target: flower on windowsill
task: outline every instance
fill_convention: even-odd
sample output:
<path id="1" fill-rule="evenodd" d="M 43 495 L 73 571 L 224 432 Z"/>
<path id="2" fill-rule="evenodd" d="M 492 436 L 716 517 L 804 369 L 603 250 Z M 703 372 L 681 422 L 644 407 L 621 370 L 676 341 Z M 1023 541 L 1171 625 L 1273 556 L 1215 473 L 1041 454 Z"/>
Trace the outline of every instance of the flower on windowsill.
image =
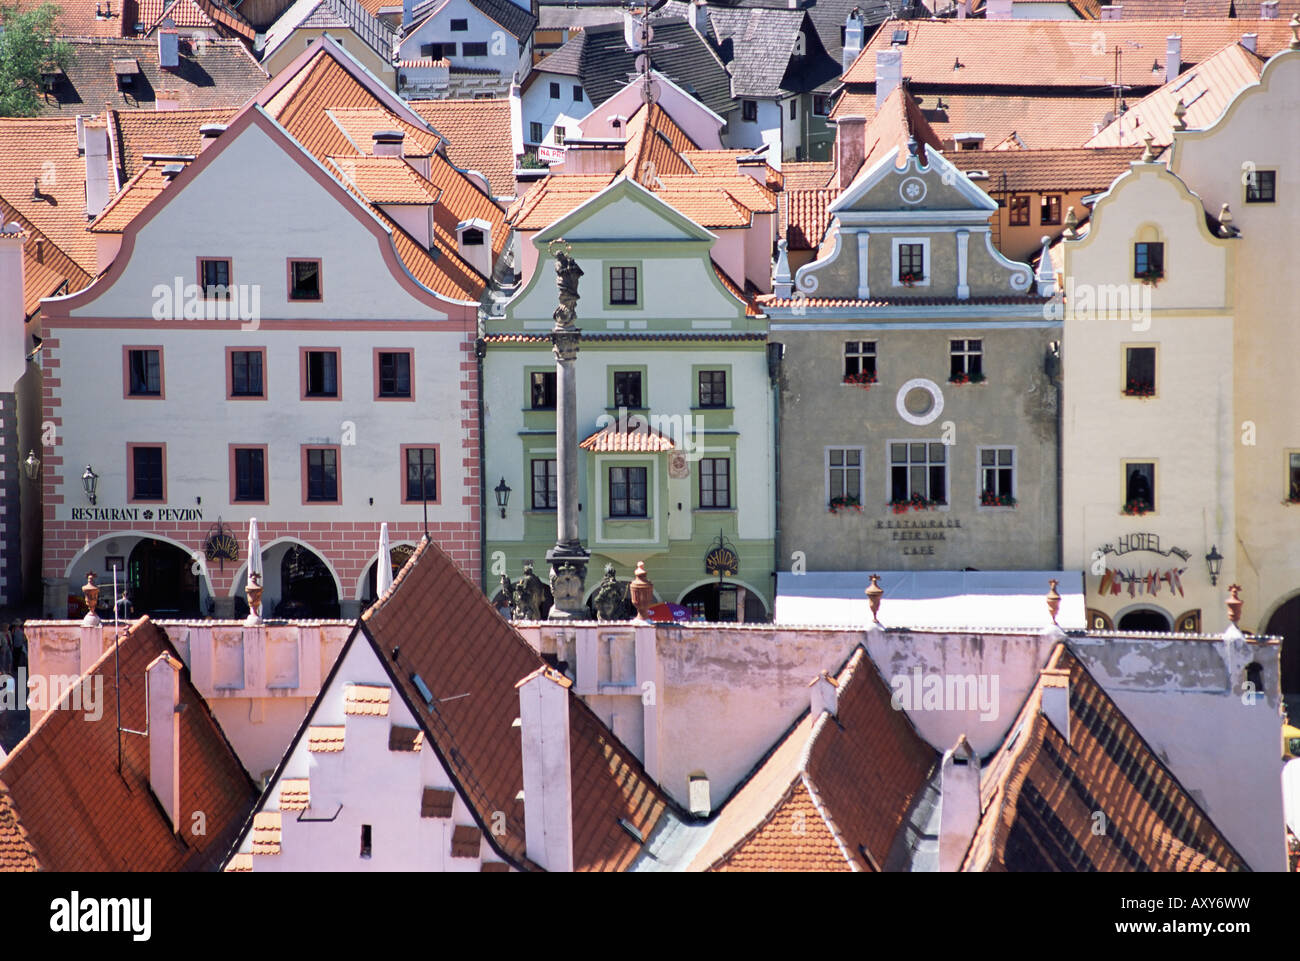
<path id="1" fill-rule="evenodd" d="M 1141 382 L 1134 380 L 1130 380 L 1123 393 L 1127 396 L 1142 397 L 1152 397 L 1156 394 L 1154 384 L 1146 382 Z"/>
<path id="2" fill-rule="evenodd" d="M 1128 501 L 1123 507 L 1123 513 L 1127 515 L 1140 516 L 1152 511 L 1153 507 L 1150 502 L 1139 498 Z"/>
<path id="3" fill-rule="evenodd" d="M 912 273 L 904 273 L 899 278 L 902 284 L 907 287 L 912 287 L 921 282 L 925 278 Z"/>
<path id="4" fill-rule="evenodd" d="M 860 513 L 862 509 L 859 498 L 852 495 L 832 497 L 829 503 L 829 512 L 833 514 L 847 511 L 851 509 Z"/>
<path id="5" fill-rule="evenodd" d="M 951 375 L 948 382 L 955 385 L 959 385 L 983 383 L 986 379 L 983 373 L 978 371 L 973 373 L 959 372 Z"/>
<path id="6" fill-rule="evenodd" d="M 856 385 L 868 391 L 872 385 L 877 384 L 877 376 L 875 372 L 871 371 L 862 371 L 855 374 L 846 374 L 843 379 L 843 383 L 847 385 Z"/>
<path id="7" fill-rule="evenodd" d="M 990 490 L 982 491 L 981 498 L 981 506 L 988 507 L 1009 507 L 1013 508 L 1017 506 L 1017 502 L 1016 498 L 1008 494 L 1004 494 L 1000 495 Z"/>
<path id="8" fill-rule="evenodd" d="M 928 499 L 918 492 L 914 494 L 909 498 L 904 500 L 893 500 L 888 504 L 893 513 L 905 513 L 909 510 L 930 510 L 945 503 L 941 501 Z"/>
<path id="9" fill-rule="evenodd" d="M 1151 267 L 1140 273 L 1135 274 L 1135 278 L 1153 286 L 1158 286 L 1158 284 L 1163 278 L 1163 270 L 1157 268 Z"/>

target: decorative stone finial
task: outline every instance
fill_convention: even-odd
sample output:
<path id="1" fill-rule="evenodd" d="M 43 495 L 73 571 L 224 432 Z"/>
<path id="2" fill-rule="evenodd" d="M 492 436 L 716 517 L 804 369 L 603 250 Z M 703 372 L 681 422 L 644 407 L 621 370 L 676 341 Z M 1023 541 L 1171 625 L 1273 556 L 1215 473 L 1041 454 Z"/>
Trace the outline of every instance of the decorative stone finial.
<path id="1" fill-rule="evenodd" d="M 1154 137 L 1149 132 L 1142 137 L 1146 145 L 1141 160 L 1145 163 L 1149 163 L 1154 162 L 1156 157 L 1153 146 Z"/>
<path id="2" fill-rule="evenodd" d="M 1060 608 L 1061 598 L 1057 590 L 1058 580 L 1054 579 L 1049 579 L 1049 591 L 1046 597 L 1047 605 L 1052 621 L 1053 625 L 1059 626 L 1057 623 L 1057 616 Z"/>
<path id="3" fill-rule="evenodd" d="M 1237 584 L 1233 584 L 1228 587 L 1228 597 L 1225 602 L 1228 618 L 1231 624 L 1236 626 L 1240 619 L 1243 607 L 1243 602 L 1240 596 L 1241 587 Z"/>
<path id="4" fill-rule="evenodd" d="M 1064 221 L 1064 226 L 1063 235 L 1068 239 L 1074 239 L 1077 235 L 1078 219 L 1073 206 L 1069 206 Z"/>
<path id="5" fill-rule="evenodd" d="M 1174 110 L 1174 119 L 1173 129 L 1182 131 L 1188 128 L 1184 119 L 1187 112 L 1187 109 L 1182 98 L 1178 98 Z"/>
<path id="6" fill-rule="evenodd" d="M 258 626 L 262 624 L 261 609 L 263 592 L 262 575 L 257 572 L 253 572 L 248 575 L 246 586 L 246 593 L 249 609 L 249 613 L 245 621 L 245 626 Z"/>
<path id="7" fill-rule="evenodd" d="M 1289 24 L 1292 36 L 1289 46 L 1292 50 L 1300 49 L 1300 13 L 1293 14 Z"/>
<path id="8" fill-rule="evenodd" d="M 652 582 L 648 578 L 643 561 L 638 561 L 635 569 L 634 576 L 629 588 L 629 592 L 633 605 L 637 612 L 637 621 L 647 622 L 649 611 L 653 604 L 654 591 Z"/>
<path id="9" fill-rule="evenodd" d="M 101 590 L 95 583 L 97 574 L 92 571 L 87 574 L 87 582 L 82 588 L 83 599 L 87 607 L 87 613 L 83 619 L 82 625 L 88 627 L 99 627 L 101 622 L 97 614 L 97 609 Z"/>
<path id="10" fill-rule="evenodd" d="M 1233 218 L 1229 204 L 1223 203 L 1218 219 L 1220 223 L 1219 233 L 1221 237 L 1230 237 L 1235 236 L 1237 232 L 1233 226 Z"/>
<path id="11" fill-rule="evenodd" d="M 878 613 L 882 597 L 884 592 L 879 583 L 879 575 L 874 573 L 870 575 L 870 583 L 865 592 L 867 596 L 874 623 L 879 623 L 878 617 Z"/>

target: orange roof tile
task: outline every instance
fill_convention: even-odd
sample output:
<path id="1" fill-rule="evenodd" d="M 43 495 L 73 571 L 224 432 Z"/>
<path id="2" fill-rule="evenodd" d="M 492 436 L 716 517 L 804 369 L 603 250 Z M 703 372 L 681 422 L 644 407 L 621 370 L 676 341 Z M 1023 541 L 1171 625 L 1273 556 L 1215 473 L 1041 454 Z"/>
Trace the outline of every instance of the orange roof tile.
<path id="1" fill-rule="evenodd" d="M 500 197 L 514 197 L 516 192 L 514 175 L 515 159 L 510 128 L 510 103 L 508 98 L 483 98 L 478 99 L 421 100 L 410 101 L 410 105 L 446 139 L 446 153 L 451 162 L 461 169 L 478 171 L 487 178 L 494 195 Z"/>
<path id="2" fill-rule="evenodd" d="M 252 830 L 252 855 L 278 855 L 281 850 L 282 825 L 280 811 L 260 812 L 254 815 Z"/>
<path id="3" fill-rule="evenodd" d="M 404 159 L 399 157 L 350 155 L 345 157 L 329 157 L 327 164 L 349 181 L 372 203 L 403 205 L 431 205 L 437 202 L 439 191 L 416 173 Z"/>
<path id="4" fill-rule="evenodd" d="M 804 189 L 819 189 L 827 187 L 834 172 L 834 163 L 830 161 L 820 161 L 818 162 L 795 162 L 783 164 L 784 185 L 786 192 Z M 874 95 L 873 93 L 871 113 L 874 113 Z M 859 114 L 867 117 L 872 114 Z"/>
<path id="5" fill-rule="evenodd" d="M 81 710 L 50 710 L 0 765 L 0 860 L 29 865 L 32 857 L 48 871 L 175 871 L 214 870 L 220 865 L 257 798 L 257 791 L 185 670 L 180 672 L 179 733 L 180 811 L 206 813 L 206 834 L 191 834 L 186 812 L 184 839 L 177 835 L 149 786 L 149 739 L 127 735 L 121 739 L 122 765 L 118 770 L 119 737 L 111 713 L 93 721 Z M 135 730 L 145 729 L 146 667 L 161 655 L 177 656 L 165 633 L 146 617 L 131 625 L 117 646 L 121 669 L 115 672 L 115 654 L 112 647 L 87 670 L 110 712 L 120 696 L 122 727 Z M 120 677 L 120 692 L 113 678 Z"/>
<path id="6" fill-rule="evenodd" d="M 629 416 L 623 426 L 615 423 L 588 436 L 579 445 L 581 449 L 598 453 L 624 452 L 653 453 L 674 450 L 676 446 L 670 438 L 655 430 L 651 430 L 646 419 L 634 414 Z"/>
<path id="7" fill-rule="evenodd" d="M 213 28 L 220 36 L 239 37 L 251 43 L 256 39 L 256 31 L 240 15 L 217 0 L 141 0 L 137 0 L 139 7 L 139 22 L 144 26 L 144 35 L 148 36 L 161 26 L 164 19 L 171 19 L 176 28 Z"/>
<path id="8" fill-rule="evenodd" d="M 292 778 L 282 780 L 280 785 L 279 802 L 280 811 L 291 810 L 307 810 L 310 806 L 310 778 Z"/>
<path id="9" fill-rule="evenodd" d="M 789 250 L 800 250 L 817 249 L 830 221 L 828 207 L 838 195 L 838 191 L 831 189 L 801 189 L 786 191 L 783 196 L 784 204 L 785 222 L 782 226 Z"/>
<path id="10" fill-rule="evenodd" d="M 27 236 L 23 246 L 24 265 L 24 284 L 23 299 L 25 316 L 30 317 L 39 311 L 39 301 L 46 297 L 79 291 L 90 284 L 94 277 L 80 267 L 11 205 L 0 198 L 0 226 L 17 222 Z"/>
<path id="11" fill-rule="evenodd" d="M 57 35 L 63 37 L 129 37 L 135 35 L 135 17 L 123 17 L 123 5 L 121 0 L 107 5 L 110 9 L 109 15 L 102 15 L 106 4 L 101 0 L 61 0 L 56 6 L 59 11 L 55 21 Z M 13 4 L 19 12 L 27 12 L 43 5 L 48 0 L 14 0 Z"/>
<path id="12" fill-rule="evenodd" d="M 654 187 L 655 191 L 686 189 L 714 188 L 722 191 L 738 204 L 753 212 L 768 213 L 777 211 L 777 193 L 744 174 L 737 173 L 729 175 L 661 175 Z"/>
<path id="13" fill-rule="evenodd" d="M 87 228 L 94 233 L 121 233 L 131 221 L 168 186 L 169 182 L 162 172 L 164 165 L 156 163 L 141 167 L 137 173 L 108 204 L 101 213 Z"/>
<path id="14" fill-rule="evenodd" d="M 945 157 L 964 172 L 981 171 L 988 174 L 987 180 L 976 181 L 982 189 L 995 193 L 1010 191 L 1101 191 L 1107 189 L 1117 177 L 1129 170 L 1130 163 L 1139 159 L 1143 151 L 1141 147 L 1117 147 L 1113 148 L 1090 148 L 951 151 Z"/>
<path id="15" fill-rule="evenodd" d="M 628 120 L 626 125 L 627 139 L 624 152 L 624 166 L 621 173 L 647 186 L 651 185 L 656 176 L 691 173 L 691 168 L 681 155 L 682 151 L 699 147 L 658 104 L 642 105 Z"/>
<path id="16" fill-rule="evenodd" d="M 253 870 L 252 853 L 238 853 L 233 856 L 223 871 L 226 873 L 251 873 Z"/>
<path id="17" fill-rule="evenodd" d="M 357 684 L 346 685 L 345 701 L 345 715 L 388 716 L 391 693 L 391 688 L 384 686 Z"/>
<path id="18" fill-rule="evenodd" d="M 1154 144 L 1162 146 L 1172 143 L 1176 105 L 1180 99 L 1186 109 L 1183 120 L 1187 128 L 1200 129 L 1212 125 L 1242 89 L 1258 81 L 1265 60 L 1234 42 L 1135 103 L 1123 114 L 1087 141 L 1088 147 L 1111 147 L 1125 145 L 1143 146 L 1147 134 L 1152 136 Z"/>
<path id="19" fill-rule="evenodd" d="M 744 302 L 746 309 L 746 316 L 753 317 L 761 316 L 762 312 L 751 297 L 714 262 L 713 265 L 715 273 L 726 289 L 738 299 Z"/>
<path id="20" fill-rule="evenodd" d="M 403 151 L 406 156 L 427 156 L 436 152 L 439 144 L 439 136 L 426 129 L 422 129 L 378 106 L 365 107 L 346 107 L 326 109 L 325 113 L 345 134 L 354 149 L 346 153 L 372 154 L 374 145 L 373 136 L 377 131 L 401 130 L 404 134 Z"/>
<path id="21" fill-rule="evenodd" d="M 342 725 L 336 726 L 327 726 L 311 725 L 308 731 L 308 751 L 315 753 L 335 753 L 344 750 L 345 732 L 346 728 Z"/>
<path id="22" fill-rule="evenodd" d="M 201 147 L 200 127 L 209 124 L 228 124 L 237 111 L 232 108 L 164 111 L 109 111 L 109 126 L 112 155 L 116 160 L 121 184 L 130 180 L 144 163 L 143 154 L 197 155 Z"/>
<path id="23" fill-rule="evenodd" d="M 85 162 L 78 152 L 75 117 L 52 117 L 32 119 L 0 118 L 0 196 L 56 245 L 81 268 L 91 273 L 97 272 L 95 240 L 86 230 Z"/>
<path id="24" fill-rule="evenodd" d="M 655 196 L 695 223 L 707 229 L 748 227 L 752 221 L 752 213 L 733 199 L 727 191 L 704 184 L 680 184 L 655 190 Z"/>

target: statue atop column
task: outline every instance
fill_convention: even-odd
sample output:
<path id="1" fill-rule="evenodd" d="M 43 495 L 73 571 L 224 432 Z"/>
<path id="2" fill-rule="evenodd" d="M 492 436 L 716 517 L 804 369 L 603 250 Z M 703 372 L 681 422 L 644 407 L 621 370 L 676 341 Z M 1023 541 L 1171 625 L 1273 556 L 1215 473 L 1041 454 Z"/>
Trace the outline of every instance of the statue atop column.
<path id="1" fill-rule="evenodd" d="M 562 247 L 557 245 L 554 250 L 558 305 L 553 314 L 557 329 L 573 329 L 577 313 L 576 306 L 579 299 L 578 287 L 579 279 L 585 274 L 568 251 L 567 246 Z"/>

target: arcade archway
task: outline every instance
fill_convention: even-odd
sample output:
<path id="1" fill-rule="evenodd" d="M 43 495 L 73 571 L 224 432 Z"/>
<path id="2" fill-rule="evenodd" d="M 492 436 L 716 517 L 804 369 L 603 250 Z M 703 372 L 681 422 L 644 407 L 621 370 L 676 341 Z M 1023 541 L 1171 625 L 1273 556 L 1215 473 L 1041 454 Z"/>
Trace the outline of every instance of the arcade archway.
<path id="1" fill-rule="evenodd" d="M 278 618 L 307 619 L 339 618 L 340 614 L 338 590 L 333 574 L 320 556 L 310 549 L 300 544 L 291 544 L 280 559 L 280 598 L 273 615 Z"/>
<path id="2" fill-rule="evenodd" d="M 1297 710 L 1292 712 L 1293 720 L 1300 711 L 1300 595 L 1296 595 L 1285 602 L 1272 614 L 1264 630 L 1265 634 L 1279 636 L 1283 639 L 1280 654 L 1280 679 L 1282 695 L 1290 702 L 1297 704 Z"/>
<path id="3" fill-rule="evenodd" d="M 766 606 L 754 590 L 733 581 L 726 581 L 721 583 L 713 582 L 700 585 L 690 590 L 682 597 L 680 604 L 688 610 L 693 618 L 703 617 L 705 621 L 722 622 L 766 622 L 768 618 Z"/>
<path id="4" fill-rule="evenodd" d="M 1168 616 L 1160 610 L 1152 608 L 1140 608 L 1129 612 L 1121 616 L 1116 627 L 1121 631 L 1166 633 L 1171 630 L 1171 622 Z"/>

